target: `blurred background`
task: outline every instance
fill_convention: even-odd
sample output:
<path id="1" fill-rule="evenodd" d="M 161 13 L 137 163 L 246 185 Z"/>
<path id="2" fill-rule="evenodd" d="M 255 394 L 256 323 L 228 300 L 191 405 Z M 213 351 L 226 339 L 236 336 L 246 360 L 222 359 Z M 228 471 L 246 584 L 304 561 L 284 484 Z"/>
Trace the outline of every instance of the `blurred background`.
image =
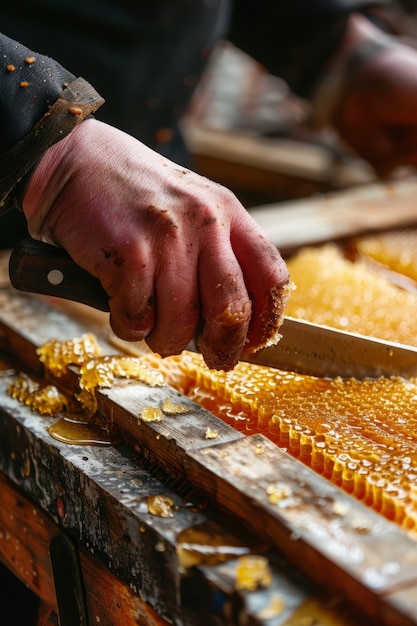
<path id="1" fill-rule="evenodd" d="M 217 48 L 193 99 L 189 112 L 183 121 L 183 128 L 187 144 L 198 171 L 231 188 L 247 207 L 308 196 L 312 194 L 338 190 L 375 181 L 375 176 L 371 167 L 342 144 L 332 129 L 314 129 L 311 123 L 311 104 L 294 95 L 283 80 L 267 73 L 261 65 L 228 42 L 222 42 Z"/>

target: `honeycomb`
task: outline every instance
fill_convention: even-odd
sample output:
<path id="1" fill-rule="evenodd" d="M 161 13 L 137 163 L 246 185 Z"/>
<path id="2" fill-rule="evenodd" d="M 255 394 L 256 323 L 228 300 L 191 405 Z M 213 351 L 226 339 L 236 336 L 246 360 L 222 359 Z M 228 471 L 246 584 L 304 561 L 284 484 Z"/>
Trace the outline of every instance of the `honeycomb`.
<path id="1" fill-rule="evenodd" d="M 122 355 L 103 355 L 96 338 L 93 334 L 86 334 L 81 337 L 65 341 L 51 340 L 39 347 L 37 351 L 40 360 L 48 371 L 58 378 L 63 377 L 68 371 L 69 366 L 75 365 L 79 368 L 78 391 L 73 398 L 68 398 L 53 385 L 36 381 L 24 373 L 20 373 L 16 380 L 9 385 L 8 394 L 42 414 L 54 416 L 70 406 L 74 410 L 84 411 L 86 415 L 94 415 L 97 410 L 97 402 L 95 392 L 97 388 L 110 388 L 118 377 L 138 380 L 150 386 L 161 386 L 163 382 L 162 374 L 139 359 L 132 356 Z"/>
<path id="2" fill-rule="evenodd" d="M 305 248 L 288 260 L 288 266 L 292 280 L 296 287 L 292 294 L 286 309 L 286 315 L 368 336 L 372 336 L 385 340 L 417 346 L 417 319 L 415 313 L 417 306 L 417 294 L 403 289 L 390 282 L 386 277 L 371 270 L 364 261 L 352 262 L 345 258 L 337 246 L 332 243 L 318 248 Z"/>
<path id="3" fill-rule="evenodd" d="M 166 383 L 205 408 L 244 434 L 262 433 L 278 446 L 389 519 L 417 534 L 417 380 L 407 380 L 398 377 L 360 380 L 336 378 L 320 378 L 241 362 L 230 372 L 211 370 L 206 366 L 201 355 L 185 351 L 180 355 L 163 359 L 157 355 L 145 355 L 141 357 L 113 356 L 91 358 L 85 350 L 86 363 L 79 362 L 81 387 L 88 395 L 86 412 L 90 414 L 96 386 L 111 385 L 116 376 L 139 378 L 152 385 Z M 9 388 L 9 394 L 42 413 L 52 415 L 64 409 L 71 402 L 48 385 L 43 386 L 22 373 Z M 66 361 L 74 346 L 64 341 L 65 347 L 49 343 L 54 355 L 61 352 Z M 62 372 L 66 369 L 54 360 L 54 367 Z M 271 501 L 282 496 L 278 493 L 269 493 Z M 40 353 L 45 356 L 49 351 L 44 346 Z M 78 352 L 79 340 L 73 340 Z"/>
<path id="4" fill-rule="evenodd" d="M 240 361 L 233 371 L 225 373 L 208 369 L 200 355 L 185 351 L 182 355 L 161 359 L 158 355 L 142 357 L 163 373 L 166 382 L 245 434 L 262 433 L 284 450 L 386 517 L 413 532 L 417 532 L 417 382 L 395 377 L 363 380 L 335 378 L 331 379 L 321 378 L 273 369 Z"/>
<path id="5" fill-rule="evenodd" d="M 81 365 L 92 359 L 102 356 L 103 353 L 99 345 L 96 337 L 91 333 L 85 333 L 82 337 L 72 339 L 65 341 L 50 340 L 37 349 L 37 354 L 40 360 L 50 372 L 59 377 L 66 373 L 69 365 Z"/>
<path id="6" fill-rule="evenodd" d="M 96 388 L 111 388 L 117 378 L 125 378 L 138 380 L 150 386 L 161 386 L 163 383 L 163 379 L 160 373 L 156 370 L 149 367 L 139 359 L 130 356 L 114 355 L 110 355 L 89 359 L 81 365 L 80 370 L 79 384 L 80 390 L 77 397 L 81 403 L 82 407 L 92 414 L 97 410 L 97 405 L 95 393 Z"/>
<path id="7" fill-rule="evenodd" d="M 43 415 L 53 416 L 63 411 L 67 408 L 69 403 L 67 398 L 64 394 L 60 392 L 56 386 L 48 384 L 44 385 L 21 372 L 16 379 L 8 388 L 9 395 L 30 407 Z"/>
<path id="8" fill-rule="evenodd" d="M 413 229 L 408 229 L 381 233 L 357 238 L 353 243 L 354 251 L 364 258 L 370 259 L 388 268 L 392 271 L 407 277 L 416 282 L 417 282 L 417 230 Z"/>
<path id="9" fill-rule="evenodd" d="M 199 355 L 186 351 L 179 355 L 163 359 L 150 353 L 139 357 L 101 355 L 94 337 L 88 335 L 68 342 L 49 342 L 39 349 L 38 354 L 44 365 L 59 377 L 74 363 L 79 369 L 79 400 L 88 414 L 96 410 L 95 389 L 101 386 L 111 386 L 118 377 L 136 378 L 152 385 L 168 384 L 244 434 L 262 433 L 282 449 L 389 519 L 417 535 L 417 381 L 395 377 L 363 380 L 318 378 L 241 362 L 230 372 L 210 370 Z M 321 248 L 303 250 L 289 261 L 291 279 L 297 286 L 287 307 L 287 314 L 389 340 L 417 345 L 417 322 L 413 321 L 417 303 L 417 295 L 398 288 L 360 262 L 350 263 L 335 245 L 328 245 Z M 31 388 L 27 381 L 14 389 L 15 397 L 27 403 Z M 160 409 L 157 417 L 152 411 L 151 420 L 164 418 Z M 269 493 L 272 502 L 280 493 Z M 181 408 L 177 406 L 175 412 L 182 413 Z M 209 432 L 206 438 L 216 438 Z"/>

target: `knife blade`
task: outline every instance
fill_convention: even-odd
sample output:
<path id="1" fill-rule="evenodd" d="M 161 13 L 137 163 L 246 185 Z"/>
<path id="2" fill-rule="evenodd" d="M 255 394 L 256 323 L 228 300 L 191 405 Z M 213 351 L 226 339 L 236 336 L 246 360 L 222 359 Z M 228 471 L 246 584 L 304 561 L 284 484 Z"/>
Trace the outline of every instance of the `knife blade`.
<path id="1" fill-rule="evenodd" d="M 267 366 L 322 377 L 351 377 L 360 378 L 386 376 L 400 376 L 406 378 L 417 376 L 417 348 L 392 342 L 388 342 L 285 316 L 280 332 L 282 336 L 278 344 L 267 348 L 245 360 Z M 73 300 L 83 303 L 103 311 L 109 311 L 108 296 L 98 280 L 76 264 L 63 249 L 30 239 L 21 240 L 11 253 L 9 263 L 9 274 L 12 285 L 19 290 Z"/>

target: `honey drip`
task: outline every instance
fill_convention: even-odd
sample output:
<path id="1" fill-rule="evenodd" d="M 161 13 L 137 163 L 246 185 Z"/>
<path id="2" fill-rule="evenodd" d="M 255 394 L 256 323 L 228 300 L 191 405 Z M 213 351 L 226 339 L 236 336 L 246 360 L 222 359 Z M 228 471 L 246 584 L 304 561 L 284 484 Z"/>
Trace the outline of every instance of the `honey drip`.
<path id="1" fill-rule="evenodd" d="M 97 358 L 91 359 L 80 366 L 80 375 L 79 384 L 81 392 L 76 396 L 85 410 L 93 414 L 97 409 L 97 404 L 95 394 L 96 388 L 111 388 L 117 378 L 125 378 L 138 380 L 150 386 L 160 386 L 164 383 L 161 373 L 147 365 L 138 358 L 127 356 L 104 356 Z"/>
<path id="2" fill-rule="evenodd" d="M 97 412 L 97 403 L 95 392 L 96 388 L 111 387 L 117 378 L 126 378 L 138 380 L 150 386 L 161 386 L 163 382 L 162 373 L 137 358 L 124 355 L 103 356 L 95 335 L 85 334 L 80 338 L 59 342 L 55 340 L 48 341 L 37 350 L 40 360 L 57 379 L 64 377 L 70 365 L 79 367 L 79 392 L 70 397 L 63 393 L 55 386 L 32 378 L 21 372 L 8 388 L 8 394 L 44 416 L 56 416 L 71 408 L 77 414 L 73 419 L 67 416 L 62 417 L 54 424 L 48 428 L 49 434 L 61 442 L 84 445 L 110 445 L 116 441 L 114 434 L 109 434 L 109 429 L 101 424 L 102 419 Z M 141 418 L 145 421 L 162 419 L 162 410 L 150 407 L 149 411 L 145 411 Z M 167 408 L 176 409 L 173 405 Z M 152 418 L 148 412 L 152 410 Z M 83 421 L 81 414 L 85 417 Z"/>
<path id="3" fill-rule="evenodd" d="M 74 398 L 69 398 L 54 386 L 39 382 L 22 373 L 18 377 L 8 388 L 8 394 L 42 414 L 54 416 L 70 406 L 78 403 L 78 410 L 84 411 L 86 415 L 94 415 L 97 410 L 97 402 L 95 392 L 97 388 L 110 388 L 117 378 L 124 378 L 138 380 L 150 386 L 161 386 L 163 382 L 162 374 L 138 358 L 124 355 L 115 355 L 103 356 L 95 336 L 91 334 L 86 334 L 79 338 L 60 342 L 52 340 L 39 347 L 37 351 L 40 360 L 51 373 L 57 378 L 63 377 L 67 373 L 69 365 L 76 365 L 79 369 L 79 391 Z"/>

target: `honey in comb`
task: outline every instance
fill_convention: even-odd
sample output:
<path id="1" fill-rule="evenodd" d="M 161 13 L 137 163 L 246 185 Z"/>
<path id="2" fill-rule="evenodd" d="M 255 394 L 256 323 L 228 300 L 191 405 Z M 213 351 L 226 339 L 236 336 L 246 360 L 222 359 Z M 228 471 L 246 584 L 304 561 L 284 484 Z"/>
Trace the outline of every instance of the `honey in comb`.
<path id="1" fill-rule="evenodd" d="M 417 229 L 404 229 L 364 236 L 357 238 L 350 244 L 355 253 L 366 259 L 370 259 L 394 272 L 407 277 L 417 283 Z M 413 288 L 417 288 L 416 284 Z"/>
<path id="2" fill-rule="evenodd" d="M 304 249 L 287 261 L 292 280 L 296 286 L 287 306 L 286 314 L 293 317 L 388 341 L 396 342 L 417 346 L 417 294 L 404 290 L 392 283 L 384 276 L 370 269 L 365 262 L 358 261 L 352 262 L 345 258 L 337 246 L 332 243 L 322 247 Z"/>
<path id="3" fill-rule="evenodd" d="M 126 378 L 138 380 L 150 386 L 160 386 L 164 383 L 160 372 L 139 359 L 132 356 L 122 355 L 103 355 L 96 337 L 90 333 L 78 338 L 70 339 L 65 341 L 51 340 L 39 347 L 37 351 L 40 360 L 49 372 L 58 379 L 63 379 L 68 371 L 69 366 L 75 365 L 79 368 L 78 391 L 74 396 L 69 397 L 61 392 L 55 385 L 49 385 L 43 382 L 34 380 L 22 372 L 8 388 L 8 394 L 42 414 L 54 416 L 70 406 L 75 406 L 76 410 L 82 410 L 87 416 L 94 416 L 97 411 L 97 401 L 95 393 L 96 388 L 111 387 L 117 378 Z"/>
<path id="4" fill-rule="evenodd" d="M 85 333 L 82 337 L 70 339 L 66 341 L 60 341 L 53 339 L 40 346 L 37 351 L 40 360 L 50 372 L 59 377 L 65 374 L 69 365 L 81 365 L 92 359 L 100 357 L 103 354 L 96 337 L 91 333 Z"/>
<path id="5" fill-rule="evenodd" d="M 53 416 L 67 408 L 69 403 L 65 395 L 58 390 L 58 388 L 51 384 L 44 385 L 21 372 L 13 382 L 8 387 L 8 391 L 9 395 L 43 415 Z"/>
<path id="6" fill-rule="evenodd" d="M 154 372 L 156 381 L 163 380 L 243 433 L 263 433 L 284 450 L 391 520 L 416 533 L 417 527 L 417 383 L 397 377 L 359 380 L 338 378 L 326 379 L 273 369 L 254 364 L 241 362 L 230 373 L 208 369 L 200 355 L 185 351 L 180 355 L 163 359 L 155 355 L 144 356 L 132 362 L 132 369 L 126 367 L 126 357 L 121 356 L 91 359 L 80 366 L 80 372 L 85 367 L 96 383 L 103 366 L 111 364 L 109 375 L 118 372 L 128 376 L 140 372 Z M 120 368 L 111 369 L 120 360 Z"/>
<path id="7" fill-rule="evenodd" d="M 207 369 L 200 355 L 185 351 L 182 355 L 161 359 L 156 355 L 144 358 L 162 371 L 166 382 L 245 434 L 258 432 L 262 433 L 287 452 L 386 517 L 407 529 L 417 531 L 417 384 L 398 377 L 360 380 L 336 378 L 326 379 L 268 368 L 255 364 L 240 362 L 233 371 L 225 373 Z"/>

